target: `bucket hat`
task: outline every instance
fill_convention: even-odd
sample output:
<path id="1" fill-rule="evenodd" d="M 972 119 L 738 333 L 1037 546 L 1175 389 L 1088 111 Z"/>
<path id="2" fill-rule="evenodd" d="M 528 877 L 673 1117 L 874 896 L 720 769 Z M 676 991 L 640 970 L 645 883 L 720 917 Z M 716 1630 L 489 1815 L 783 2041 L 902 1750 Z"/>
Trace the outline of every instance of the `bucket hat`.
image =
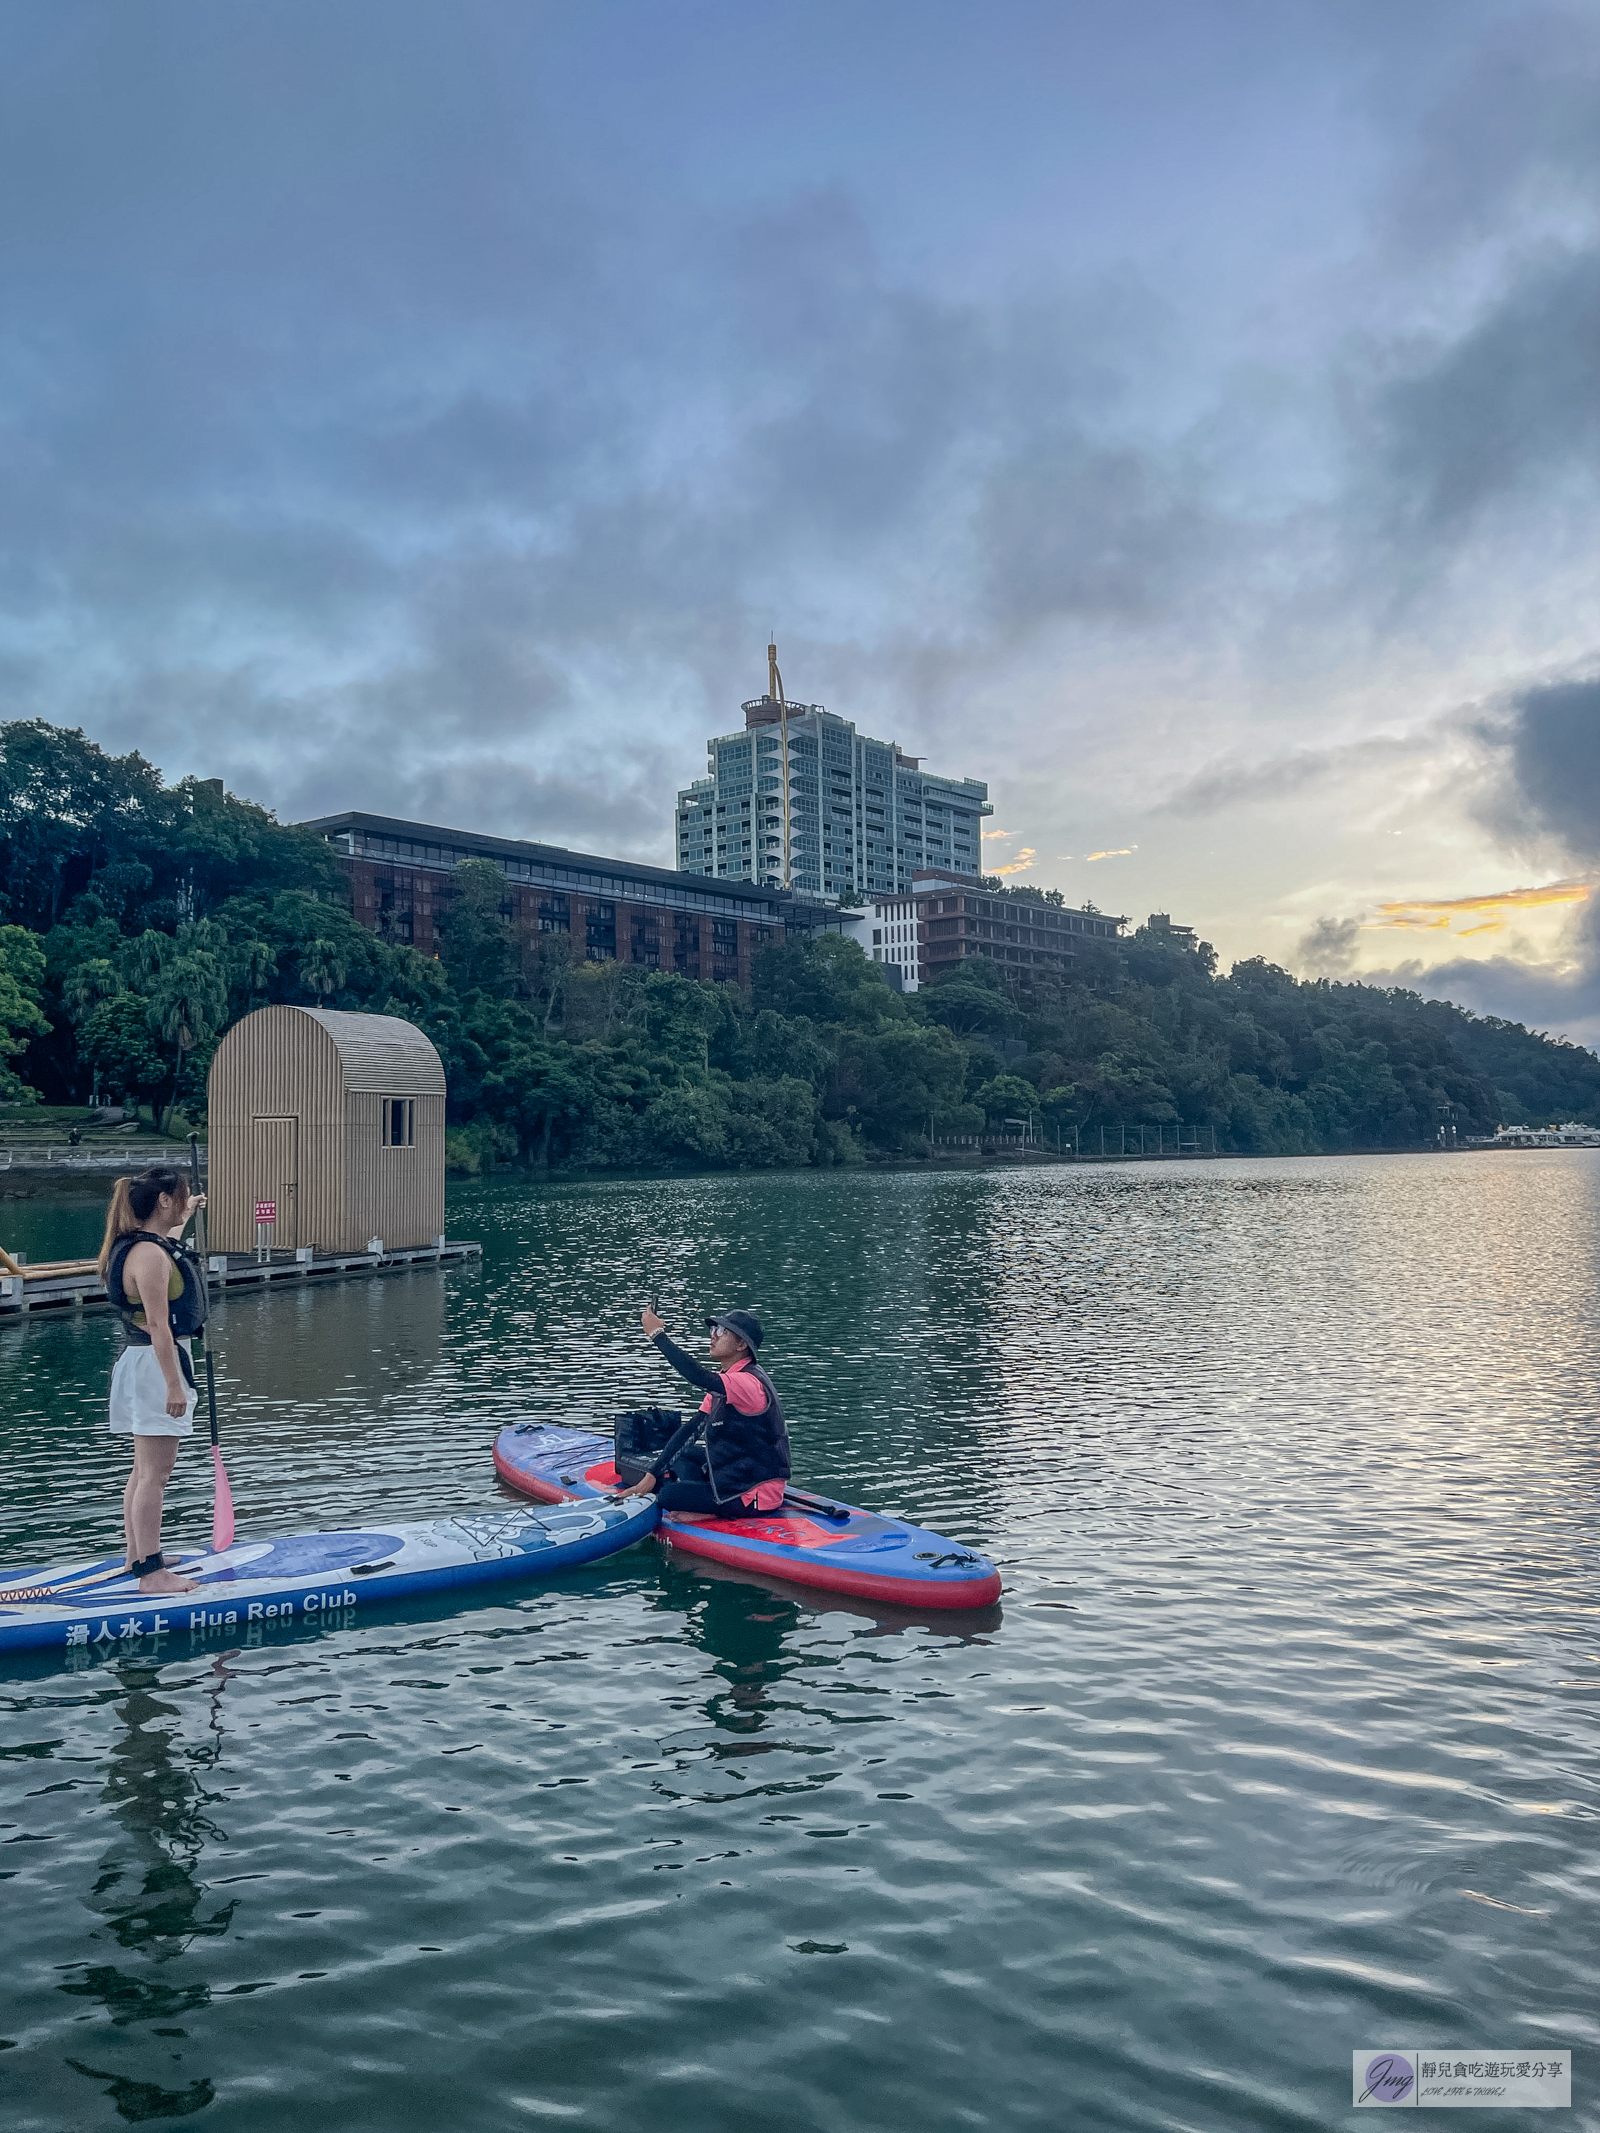
<path id="1" fill-rule="evenodd" d="M 759 1347 L 763 1339 L 763 1330 L 759 1321 L 750 1313 L 736 1309 L 709 1317 L 706 1322 L 707 1332 L 722 1328 L 739 1338 L 753 1354 Z"/>

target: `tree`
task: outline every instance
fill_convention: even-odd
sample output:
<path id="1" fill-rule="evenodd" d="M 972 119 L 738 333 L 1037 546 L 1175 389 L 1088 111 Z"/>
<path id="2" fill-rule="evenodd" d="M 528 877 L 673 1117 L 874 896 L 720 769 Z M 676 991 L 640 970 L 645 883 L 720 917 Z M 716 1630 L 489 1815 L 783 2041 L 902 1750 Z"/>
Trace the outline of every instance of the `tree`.
<path id="1" fill-rule="evenodd" d="M 171 934 L 157 928 L 146 928 L 142 933 L 126 942 L 118 954 L 117 961 L 124 978 L 132 989 L 148 993 L 153 989 L 167 965 L 179 952 Z"/>
<path id="2" fill-rule="evenodd" d="M 707 1069 L 710 1032 L 720 1023 L 722 1009 L 714 988 L 670 973 L 652 972 L 645 982 L 643 999 L 645 1028 L 653 1045 L 686 1072 L 702 1077 Z"/>
<path id="3" fill-rule="evenodd" d="M 150 1023 L 148 1002 L 137 994 L 127 990 L 103 1002 L 87 1016 L 79 1039 L 101 1085 L 138 1103 L 153 1099 L 168 1076 L 169 1062 L 159 1047 Z"/>
<path id="4" fill-rule="evenodd" d="M 7 1102 L 30 1100 L 36 1095 L 5 1062 L 26 1050 L 30 1038 L 46 1034 L 51 1027 L 40 1006 L 40 995 L 45 972 L 45 955 L 37 939 L 21 926 L 0 926 L 0 1098 Z"/>
<path id="5" fill-rule="evenodd" d="M 1002 1073 L 982 1085 L 973 1092 L 972 1100 L 991 1121 L 1012 1118 L 1028 1119 L 1040 1109 L 1039 1089 L 1018 1075 Z"/>
<path id="6" fill-rule="evenodd" d="M 825 1102 L 827 1116 L 859 1124 L 870 1139 L 883 1148 L 900 1148 L 909 1138 L 925 1134 L 928 1120 L 959 1102 L 966 1071 L 966 1053 L 949 1031 L 908 1022 L 882 1024 L 876 1031 L 842 1030 Z"/>
<path id="7" fill-rule="evenodd" d="M 247 938 L 233 944 L 229 958 L 230 983 L 251 1003 L 265 993 L 278 968 L 277 952 L 265 942 L 254 938 Z"/>
<path id="8" fill-rule="evenodd" d="M 998 972 L 987 958 L 967 957 L 922 988 L 916 997 L 923 1015 L 958 1035 L 1004 1035 L 1015 1028 L 1020 1017 L 1005 995 Z"/>
<path id="9" fill-rule="evenodd" d="M 186 778 L 164 797 L 170 825 L 169 850 L 171 873 L 180 890 L 180 905 L 201 919 L 238 893 L 295 889 L 342 898 L 346 892 L 345 879 L 328 841 L 313 830 L 279 823 L 268 810 L 223 791 L 221 781 Z"/>
<path id="10" fill-rule="evenodd" d="M 449 904 L 437 922 L 441 955 L 456 991 L 463 994 L 481 990 L 503 995 L 511 989 L 513 964 L 513 937 L 503 909 L 507 899 L 506 877 L 491 860 L 473 857 L 460 862 L 452 872 Z"/>
<path id="11" fill-rule="evenodd" d="M 548 1033 L 559 1018 L 573 961 L 573 952 L 570 933 L 540 931 L 531 937 L 530 950 L 524 961 L 530 966 L 529 979 L 534 999 L 543 1007 L 543 1027 Z"/>
<path id="12" fill-rule="evenodd" d="M 564 987 L 564 1028 L 574 1042 L 595 1038 L 609 1043 L 632 1019 L 645 979 L 645 972 L 612 960 L 572 965 Z"/>
<path id="13" fill-rule="evenodd" d="M 228 986 L 224 967 L 214 954 L 198 948 L 173 960 L 158 978 L 150 1004 L 150 1016 L 161 1036 L 176 1047 L 176 1061 L 168 1104 L 168 1124 L 175 1106 L 185 1058 L 191 1049 L 215 1036 L 227 1016 Z"/>
<path id="14" fill-rule="evenodd" d="M 469 1019 L 467 1040 L 476 1056 L 476 1105 L 511 1134 L 513 1145 L 542 1166 L 548 1165 L 558 1136 L 564 1147 L 581 1127 L 593 1103 L 593 1088 L 567 1043 L 547 1037 L 533 1011 L 520 1003 L 491 1001 L 481 997 L 480 1010 Z"/>
<path id="15" fill-rule="evenodd" d="M 1040 1097 L 1040 1103 L 1047 1120 L 1059 1137 L 1071 1136 L 1082 1126 L 1084 1107 L 1076 1084 L 1063 1082 L 1045 1090 Z"/>
<path id="16" fill-rule="evenodd" d="M 663 1091 L 643 1114 L 642 1126 L 651 1150 L 711 1163 L 720 1163 L 728 1153 L 728 1097 L 725 1084 L 708 1082 L 697 1085 L 685 1084 Z"/>
<path id="17" fill-rule="evenodd" d="M 90 958 L 77 965 L 62 985 L 62 1002 L 72 1022 L 77 1026 L 104 1000 L 111 998 L 125 988 L 110 958 Z"/>
<path id="18" fill-rule="evenodd" d="M 730 1158 L 740 1168 L 794 1167 L 810 1160 L 816 1135 L 817 1105 L 812 1083 L 794 1076 L 769 1079 L 750 1079 L 731 1086 L 725 1132 Z"/>
<path id="19" fill-rule="evenodd" d="M 109 915 L 121 928 L 210 914 L 221 901 L 250 889 L 267 893 L 294 886 L 325 895 L 342 895 L 343 877 L 328 842 L 307 829 L 278 824 L 267 810 L 225 792 L 219 780 L 186 779 L 168 790 L 159 771 L 137 752 L 111 757 L 83 734 L 35 720 L 0 724 L 0 886 L 10 915 L 44 933 L 70 910 L 86 922 Z"/>
<path id="20" fill-rule="evenodd" d="M 767 1007 L 786 1017 L 806 1017 L 814 1023 L 871 1029 L 884 1019 L 906 1019 L 910 1012 L 902 996 L 891 989 L 880 965 L 872 964 L 857 943 L 829 934 L 806 941 L 770 941 L 757 952 L 751 997 L 758 1008 Z"/>
<path id="21" fill-rule="evenodd" d="M 299 981 L 321 1001 L 345 987 L 349 974 L 349 965 L 337 942 L 319 937 L 306 944 L 299 955 Z"/>
<path id="22" fill-rule="evenodd" d="M 94 870 L 112 860 L 142 857 L 145 846 L 159 851 L 164 826 L 161 775 L 139 754 L 110 758 L 78 729 L 67 731 L 36 720 L 0 724 L 0 879 L 9 912 L 35 932 L 49 930 L 70 900 L 86 888 Z"/>

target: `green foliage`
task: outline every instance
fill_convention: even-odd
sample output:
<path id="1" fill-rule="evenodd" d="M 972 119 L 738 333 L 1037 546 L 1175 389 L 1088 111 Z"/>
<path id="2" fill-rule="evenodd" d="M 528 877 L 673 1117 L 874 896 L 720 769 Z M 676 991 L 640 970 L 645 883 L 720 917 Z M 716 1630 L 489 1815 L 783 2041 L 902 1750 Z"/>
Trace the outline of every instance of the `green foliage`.
<path id="1" fill-rule="evenodd" d="M 752 990 L 756 1008 L 769 1008 L 787 1018 L 803 1017 L 815 1023 L 873 1030 L 884 1020 L 908 1018 L 910 1011 L 904 999 L 885 984 L 881 967 L 871 963 L 857 943 L 832 934 L 807 941 L 771 941 L 756 956 Z"/>
<path id="2" fill-rule="evenodd" d="M 896 1152 L 925 1137 L 931 1120 L 961 1099 L 967 1064 L 967 1056 L 957 1039 L 942 1028 L 886 1018 L 872 1031 L 851 1027 L 838 1031 L 834 1069 L 827 1092 L 826 1115 L 860 1127 L 869 1142 Z"/>
<path id="3" fill-rule="evenodd" d="M 124 931 L 148 924 L 168 929 L 181 917 L 204 917 L 229 898 L 249 890 L 292 888 L 342 895 L 341 873 L 327 842 L 307 831 L 278 824 L 267 810 L 222 791 L 219 781 L 183 780 L 170 789 L 141 754 L 111 758 L 82 734 L 34 720 L 0 724 L 0 890 L 6 915 L 36 933 L 46 932 L 69 912 L 80 925 L 108 918 Z"/>
<path id="4" fill-rule="evenodd" d="M 1015 1007 L 1003 989 L 997 968 L 985 958 L 966 959 L 924 987 L 917 997 L 925 1016 L 960 1036 L 977 1034 L 1004 1035 L 1016 1028 L 1019 1018 Z"/>
<path id="5" fill-rule="evenodd" d="M 729 1091 L 729 1114 L 725 1130 L 729 1153 L 739 1168 L 794 1167 L 812 1160 L 817 1128 L 815 1093 L 809 1081 L 787 1075 L 776 1079 L 755 1078 L 732 1085 Z"/>
<path id="6" fill-rule="evenodd" d="M 972 1102 L 988 1120 L 1028 1119 L 1039 1110 L 1041 1101 L 1038 1086 L 1014 1074 L 999 1074 L 973 1091 Z"/>
<path id="7" fill-rule="evenodd" d="M 924 1154 L 929 1138 L 977 1137 L 1009 1118 L 1037 1117 L 1043 1137 L 1094 1148 L 1098 1129 L 1176 1126 L 1234 1152 L 1288 1153 L 1424 1146 L 1446 1121 L 1463 1135 L 1505 1123 L 1600 1119 L 1600 1061 L 1591 1052 L 1406 992 L 1299 980 L 1256 958 L 1219 977 L 1211 948 L 1155 917 L 1124 940 L 1083 941 L 1067 981 L 974 957 L 908 998 L 854 944 L 835 935 L 770 943 L 757 956 L 751 992 L 622 963 L 576 961 L 569 935 L 525 935 L 507 920 L 504 876 L 486 859 L 460 865 L 441 916 L 439 960 L 375 935 L 352 917 L 344 879 L 324 843 L 201 780 L 169 786 L 140 755 L 110 758 L 83 737 L 32 721 L 0 726 L 0 913 L 17 922 L 0 926 L 0 1098 L 66 1103 L 115 1094 L 202 1114 L 207 1066 L 224 1030 L 269 1002 L 401 1015 L 428 1033 L 445 1062 L 448 1162 L 468 1174 L 503 1163 L 770 1168 Z M 993 883 L 988 892 L 1035 904 L 1056 894 Z"/>
<path id="8" fill-rule="evenodd" d="M 486 858 L 468 858 L 455 869 L 450 903 L 439 922 L 441 953 L 452 983 L 459 993 L 486 992 L 502 994 L 510 988 L 513 960 L 512 932 L 501 906 L 507 901 L 506 876 Z"/>
<path id="9" fill-rule="evenodd" d="M 497 1162 L 510 1162 L 519 1153 L 516 1134 L 484 1117 L 467 1126 L 447 1129 L 445 1136 L 445 1163 L 447 1172 L 465 1176 L 475 1176 L 493 1169 Z"/>
<path id="10" fill-rule="evenodd" d="M 158 1045 L 151 1026 L 148 1002 L 137 994 L 127 990 L 99 1004 L 87 1017 L 80 1034 L 81 1052 L 94 1071 L 95 1086 L 101 1093 L 129 1097 L 135 1104 L 154 1099 L 173 1071 L 173 1063 Z"/>
<path id="11" fill-rule="evenodd" d="M 23 928 L 9 925 L 0 927 L 0 1101 L 13 1102 L 35 1094 L 6 1063 L 24 1052 L 31 1037 L 44 1034 L 50 1029 L 39 1002 L 46 969 L 46 956 L 38 940 Z"/>

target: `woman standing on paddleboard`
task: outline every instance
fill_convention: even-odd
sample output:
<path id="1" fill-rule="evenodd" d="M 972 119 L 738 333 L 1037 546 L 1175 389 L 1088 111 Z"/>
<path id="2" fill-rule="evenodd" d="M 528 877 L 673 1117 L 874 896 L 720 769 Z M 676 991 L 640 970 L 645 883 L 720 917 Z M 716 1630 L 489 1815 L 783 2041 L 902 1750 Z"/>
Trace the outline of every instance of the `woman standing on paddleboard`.
<path id="1" fill-rule="evenodd" d="M 780 1508 L 791 1469 L 785 1417 L 773 1382 L 754 1359 L 764 1334 L 758 1320 L 745 1311 L 730 1311 L 706 1322 L 713 1369 L 707 1369 L 667 1338 L 664 1322 L 648 1308 L 640 1314 L 646 1335 L 681 1377 L 707 1394 L 700 1409 L 669 1441 L 649 1473 L 624 1494 L 657 1492 L 663 1510 L 706 1513 L 725 1519 L 759 1516 Z"/>
<path id="2" fill-rule="evenodd" d="M 142 1593 L 180 1593 L 196 1590 L 195 1583 L 165 1567 L 160 1542 L 164 1494 L 181 1438 L 191 1436 L 196 1393 L 188 1339 L 205 1324 L 207 1290 L 196 1261 L 177 1244 L 191 1215 L 205 1203 L 178 1169 L 156 1166 L 137 1177 L 116 1180 L 99 1261 L 109 1301 L 121 1315 L 127 1342 L 114 1367 L 110 1393 L 110 1430 L 132 1439 L 133 1465 L 123 1497 L 128 1569 L 139 1578 Z"/>

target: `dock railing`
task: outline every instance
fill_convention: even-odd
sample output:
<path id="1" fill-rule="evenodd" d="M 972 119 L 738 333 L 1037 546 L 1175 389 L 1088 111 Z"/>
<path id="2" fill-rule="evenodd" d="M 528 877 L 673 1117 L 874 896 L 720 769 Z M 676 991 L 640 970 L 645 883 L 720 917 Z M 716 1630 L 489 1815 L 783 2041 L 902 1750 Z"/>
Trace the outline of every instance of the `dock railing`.
<path id="1" fill-rule="evenodd" d="M 1116 1122 L 1108 1125 L 1077 1129 L 1063 1128 L 977 1135 L 932 1136 L 935 1149 L 964 1149 L 983 1154 L 1008 1154 L 1068 1161 L 1105 1161 L 1198 1158 L 1219 1155 L 1214 1127 Z"/>

